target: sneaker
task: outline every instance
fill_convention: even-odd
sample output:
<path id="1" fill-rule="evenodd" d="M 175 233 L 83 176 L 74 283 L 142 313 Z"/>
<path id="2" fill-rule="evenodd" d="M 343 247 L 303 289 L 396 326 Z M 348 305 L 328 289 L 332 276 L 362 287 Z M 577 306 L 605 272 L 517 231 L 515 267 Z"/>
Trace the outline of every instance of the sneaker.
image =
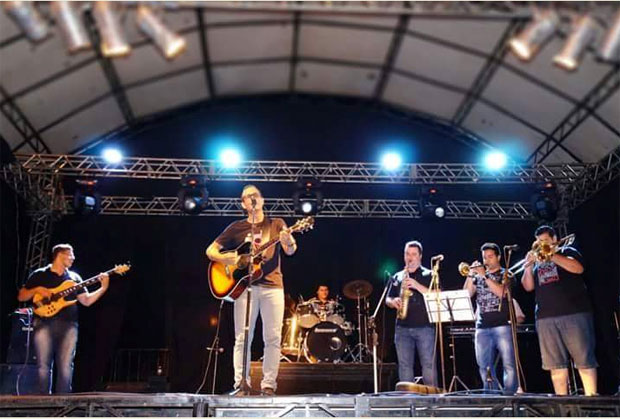
<path id="1" fill-rule="evenodd" d="M 261 390 L 261 395 L 264 396 L 275 396 L 276 394 L 274 389 L 272 388 L 267 387 Z"/>

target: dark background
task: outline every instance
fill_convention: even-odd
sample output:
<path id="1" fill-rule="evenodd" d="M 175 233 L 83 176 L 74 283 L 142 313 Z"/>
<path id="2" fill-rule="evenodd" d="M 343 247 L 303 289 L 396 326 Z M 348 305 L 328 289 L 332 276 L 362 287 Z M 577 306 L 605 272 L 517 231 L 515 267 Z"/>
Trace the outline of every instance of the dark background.
<path id="1" fill-rule="evenodd" d="M 109 372 L 111 359 L 118 348 L 168 348 L 173 354 L 169 379 L 172 391 L 194 392 L 202 380 L 209 346 L 216 331 L 210 320 L 218 314 L 219 302 L 210 295 L 207 282 L 205 248 L 234 217 L 95 216 L 91 217 L 66 216 L 54 226 L 52 243 L 70 242 L 76 250 L 75 270 L 85 278 L 129 260 L 133 270 L 124 278 L 113 278 L 107 294 L 91 308 L 80 307 L 80 338 L 77 351 L 74 387 L 77 392 L 98 389 Z M 110 141 L 130 156 L 216 158 L 220 145 L 235 144 L 242 148 L 246 160 L 377 161 L 384 147 L 395 146 L 405 154 L 405 162 L 478 162 L 482 154 L 429 122 L 384 106 L 352 99 L 305 96 L 277 96 L 228 100 L 192 106 L 160 116 Z M 298 238 L 299 250 L 294 257 L 282 256 L 286 290 L 295 300 L 299 294 L 309 299 L 318 283 L 328 283 L 333 293 L 342 295 L 342 286 L 353 279 L 366 279 L 374 285 L 372 300 L 375 304 L 381 293 L 385 269 L 391 272 L 401 269 L 403 244 L 416 238 L 424 243 L 423 265 L 428 266 L 431 255 L 444 253 L 441 276 L 443 289 L 460 289 L 463 281 L 455 269 L 459 262 L 477 259 L 481 243 L 492 240 L 501 245 L 519 243 L 523 249 L 513 256 L 518 261 L 533 241 L 534 221 L 492 221 L 381 219 L 318 219 L 315 230 Z M 620 222 L 619 207 L 620 183 L 618 179 L 572 213 L 569 231 L 577 233 L 577 245 L 586 259 L 586 280 L 595 311 L 600 392 L 606 394 L 617 392 L 619 369 L 618 335 L 613 322 L 620 286 Z M 0 359 L 4 362 L 10 329 L 8 314 L 17 306 L 15 297 L 27 242 L 29 221 L 23 204 L 2 182 L 1 265 Z M 497 186 L 442 186 L 447 199 L 530 201 L 531 187 L 503 185 Z M 421 188 L 410 185 L 324 185 L 325 197 L 418 198 Z M 101 194 L 175 195 L 179 182 L 100 180 Z M 551 392 L 549 375 L 541 371 L 537 343 L 532 336 L 524 336 L 520 341 L 528 391 Z M 232 304 L 223 305 L 221 337 L 224 350 L 218 366 L 218 392 L 232 387 Z M 459 374 L 469 386 L 479 385 L 471 341 L 462 339 L 457 342 Z M 392 342 L 394 313 L 390 309 L 379 317 L 380 338 L 385 335 L 380 351 L 385 361 L 396 361 Z M 211 196 L 238 196 L 243 184 L 235 182 L 209 184 Z M 278 183 L 258 184 L 266 197 L 289 197 L 294 185 Z M 526 323 L 533 323 L 533 296 L 517 285 L 515 295 L 527 315 Z M 263 354 L 260 329 L 256 331 L 252 359 L 257 359 Z M 345 300 L 348 321 L 355 319 L 354 302 Z M 75 179 L 66 179 L 66 191 L 71 192 Z M 94 147 L 87 154 L 98 154 L 101 147 Z"/>

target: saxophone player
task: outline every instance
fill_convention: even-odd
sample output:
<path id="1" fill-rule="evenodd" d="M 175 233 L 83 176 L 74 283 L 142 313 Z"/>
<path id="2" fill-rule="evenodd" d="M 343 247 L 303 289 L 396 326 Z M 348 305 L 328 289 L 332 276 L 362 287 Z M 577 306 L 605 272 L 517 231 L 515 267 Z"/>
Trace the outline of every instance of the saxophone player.
<path id="1" fill-rule="evenodd" d="M 386 299 L 386 305 L 397 310 L 397 315 L 394 340 L 397 352 L 400 381 L 414 382 L 414 362 L 416 351 L 420 360 L 425 385 L 437 387 L 437 372 L 435 363 L 433 358 L 435 342 L 435 328 L 429 322 L 423 296 L 427 292 L 431 279 L 431 271 L 421 266 L 423 247 L 419 241 L 410 241 L 405 244 L 404 251 L 405 268 L 394 275 L 394 283 Z"/>

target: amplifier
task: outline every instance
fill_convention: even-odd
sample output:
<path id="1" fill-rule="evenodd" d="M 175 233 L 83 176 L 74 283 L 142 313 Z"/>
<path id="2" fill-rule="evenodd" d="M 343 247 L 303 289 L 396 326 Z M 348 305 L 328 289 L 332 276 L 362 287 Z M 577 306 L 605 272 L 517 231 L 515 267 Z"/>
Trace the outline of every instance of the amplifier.
<path id="1" fill-rule="evenodd" d="M 7 357 L 6 362 L 9 364 L 21 364 L 25 363 L 32 364 L 36 364 L 36 355 L 34 347 L 34 339 L 33 332 L 34 316 L 31 309 L 19 309 L 11 313 L 11 325 L 12 323 L 11 335 L 7 352 Z M 26 354 L 28 354 L 28 360 L 26 360 Z"/>

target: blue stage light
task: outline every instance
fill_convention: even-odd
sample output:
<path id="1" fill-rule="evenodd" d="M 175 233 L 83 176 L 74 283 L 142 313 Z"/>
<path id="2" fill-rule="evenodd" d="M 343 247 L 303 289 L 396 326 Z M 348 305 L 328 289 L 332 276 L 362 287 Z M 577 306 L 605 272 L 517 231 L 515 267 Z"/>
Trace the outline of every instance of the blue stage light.
<path id="1" fill-rule="evenodd" d="M 222 151 L 219 156 L 220 161 L 225 168 L 235 168 L 239 166 L 241 162 L 242 158 L 240 153 L 238 150 L 231 148 L 227 148 Z"/>
<path id="2" fill-rule="evenodd" d="M 397 169 L 401 166 L 402 162 L 402 158 L 399 153 L 393 152 L 387 152 L 382 155 L 381 159 L 381 163 L 384 168 L 391 171 Z"/>
<path id="3" fill-rule="evenodd" d="M 486 154 L 484 161 L 485 166 L 489 169 L 494 170 L 500 170 L 506 165 L 507 161 L 507 155 L 502 152 L 498 151 L 494 151 Z"/>
<path id="4" fill-rule="evenodd" d="M 116 164 L 120 163 L 123 159 L 123 155 L 119 149 L 113 148 L 107 148 L 102 151 L 102 156 L 105 161 L 110 164 Z"/>

